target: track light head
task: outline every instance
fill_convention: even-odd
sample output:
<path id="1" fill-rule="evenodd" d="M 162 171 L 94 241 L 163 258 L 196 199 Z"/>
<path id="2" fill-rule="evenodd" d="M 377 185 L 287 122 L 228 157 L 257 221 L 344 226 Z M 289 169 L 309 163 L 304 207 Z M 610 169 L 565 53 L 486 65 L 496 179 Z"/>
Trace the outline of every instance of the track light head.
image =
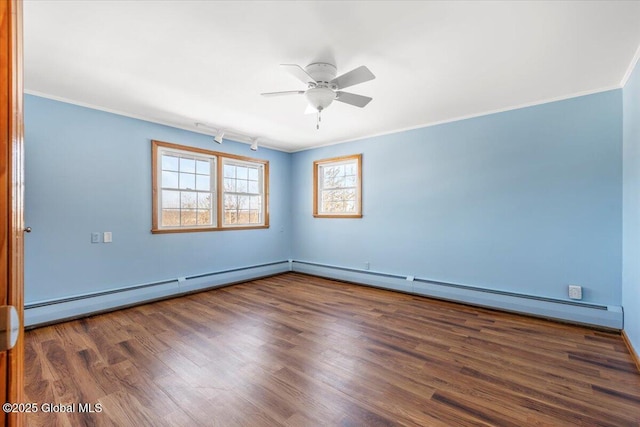
<path id="1" fill-rule="evenodd" d="M 258 149 L 258 138 L 251 138 L 251 143 L 252 141 L 250 148 L 253 151 L 257 151 Z"/>
<path id="2" fill-rule="evenodd" d="M 223 130 L 218 130 L 218 131 L 215 137 L 214 136 L 214 141 L 219 144 L 222 144 L 223 140 L 224 132 Z"/>

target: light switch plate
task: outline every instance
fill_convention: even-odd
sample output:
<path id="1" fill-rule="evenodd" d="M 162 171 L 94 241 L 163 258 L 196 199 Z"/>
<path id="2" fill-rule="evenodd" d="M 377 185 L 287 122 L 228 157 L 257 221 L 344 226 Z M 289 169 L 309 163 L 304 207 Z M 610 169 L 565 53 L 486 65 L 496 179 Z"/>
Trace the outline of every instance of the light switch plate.
<path id="1" fill-rule="evenodd" d="M 112 232 L 104 232 L 103 235 L 103 242 L 106 243 L 111 243 L 112 241 Z"/>
<path id="2" fill-rule="evenodd" d="M 92 232 L 91 235 L 91 243 L 100 243 L 100 233 L 98 232 Z"/>

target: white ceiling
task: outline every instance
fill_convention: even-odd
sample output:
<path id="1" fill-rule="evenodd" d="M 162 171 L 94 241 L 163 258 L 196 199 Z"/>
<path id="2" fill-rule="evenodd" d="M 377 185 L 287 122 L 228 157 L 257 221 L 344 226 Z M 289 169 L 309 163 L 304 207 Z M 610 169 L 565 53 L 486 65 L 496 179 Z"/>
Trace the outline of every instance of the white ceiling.
<path id="1" fill-rule="evenodd" d="M 260 137 L 261 145 L 292 151 L 406 129 L 619 87 L 640 45 L 640 2 L 636 1 L 496 1 L 420 2 L 378 1 L 24 1 L 24 91 L 197 131 L 194 122 L 202 122 L 247 136 Z M 316 130 L 316 116 L 303 114 L 307 103 L 303 96 L 261 98 L 260 92 L 305 89 L 304 85 L 278 66 L 283 62 L 303 65 L 320 60 L 336 63 L 339 75 L 364 64 L 376 75 L 376 79 L 350 88 L 346 91 L 373 97 L 373 101 L 363 109 L 336 102 L 323 112 L 321 130 Z"/>

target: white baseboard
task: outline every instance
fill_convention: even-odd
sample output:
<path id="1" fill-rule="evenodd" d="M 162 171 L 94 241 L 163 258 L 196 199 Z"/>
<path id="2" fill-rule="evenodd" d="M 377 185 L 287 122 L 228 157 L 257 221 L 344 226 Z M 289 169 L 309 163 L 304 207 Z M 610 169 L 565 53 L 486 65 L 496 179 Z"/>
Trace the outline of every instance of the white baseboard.
<path id="1" fill-rule="evenodd" d="M 424 279 L 364 270 L 360 270 L 295 260 L 291 263 L 294 271 L 329 278 L 420 295 L 489 308 L 600 327 L 621 330 L 623 325 L 623 314 L 622 307 L 584 303 L 531 296 L 434 281 Z"/>
<path id="2" fill-rule="evenodd" d="M 132 286 L 89 294 L 71 296 L 59 299 L 27 303 L 25 307 L 25 328 L 33 327 L 175 296 L 292 271 L 382 288 L 495 309 L 613 329 L 623 329 L 623 309 L 618 306 L 608 306 L 542 298 L 426 280 L 398 275 L 293 260 L 288 260 L 209 273 Z"/>
<path id="3" fill-rule="evenodd" d="M 152 283 L 141 284 L 89 294 L 70 296 L 58 299 L 26 303 L 24 313 L 24 324 L 28 328 L 80 317 L 165 298 L 227 285 L 282 273 L 290 270 L 290 261 L 279 261 L 277 262 L 201 274 L 187 277 L 175 278 Z"/>

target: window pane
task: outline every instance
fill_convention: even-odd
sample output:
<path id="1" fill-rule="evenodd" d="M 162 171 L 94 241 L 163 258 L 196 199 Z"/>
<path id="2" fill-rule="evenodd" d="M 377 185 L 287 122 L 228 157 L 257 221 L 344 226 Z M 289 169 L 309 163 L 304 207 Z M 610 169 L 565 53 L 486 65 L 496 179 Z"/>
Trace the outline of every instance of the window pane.
<path id="1" fill-rule="evenodd" d="M 196 193 L 194 192 L 181 192 L 181 207 L 183 210 L 186 209 L 195 209 L 196 207 Z"/>
<path id="2" fill-rule="evenodd" d="M 236 190 L 236 185 L 235 187 L 236 182 L 235 179 L 233 179 L 225 178 L 224 183 L 224 190 L 228 192 L 235 192 Z"/>
<path id="3" fill-rule="evenodd" d="M 248 196 L 238 196 L 238 209 L 248 209 L 249 207 L 249 201 L 250 197 Z"/>
<path id="4" fill-rule="evenodd" d="M 212 224 L 211 219 L 211 211 L 207 210 L 198 210 L 197 213 L 197 224 L 200 225 L 210 225 Z"/>
<path id="5" fill-rule="evenodd" d="M 210 176 L 206 175 L 195 175 L 196 179 L 196 189 L 202 191 L 209 191 L 210 189 Z"/>
<path id="6" fill-rule="evenodd" d="M 253 210 L 251 210 L 250 213 L 250 223 L 254 223 L 253 224 L 262 222 L 261 221 L 260 219 L 260 215 L 259 211 Z"/>
<path id="7" fill-rule="evenodd" d="M 346 165 L 345 166 L 345 174 L 348 175 L 356 175 L 357 173 L 357 164 L 354 162 Z"/>
<path id="8" fill-rule="evenodd" d="M 178 161 L 179 161 L 178 157 L 171 156 L 167 155 L 162 155 L 162 170 L 165 170 L 178 171 Z"/>
<path id="9" fill-rule="evenodd" d="M 259 172 L 257 168 L 249 168 L 249 180 L 258 181 L 259 179 Z"/>
<path id="10" fill-rule="evenodd" d="M 224 177 L 233 178 L 235 178 L 235 166 L 231 165 L 224 165 Z"/>
<path id="11" fill-rule="evenodd" d="M 248 181 L 248 187 L 247 191 L 254 194 L 257 193 L 259 193 L 259 183 L 256 181 Z"/>
<path id="12" fill-rule="evenodd" d="M 349 200 L 354 201 L 356 200 L 356 196 L 357 194 L 355 189 L 344 189 L 346 190 L 342 190 L 342 200 Z"/>
<path id="13" fill-rule="evenodd" d="M 162 226 L 172 227 L 173 226 L 180 226 L 180 210 L 164 209 L 162 211 Z"/>
<path id="14" fill-rule="evenodd" d="M 180 158 L 180 172 L 195 173 L 195 160 L 193 159 L 184 158 Z"/>
<path id="15" fill-rule="evenodd" d="M 198 201 L 198 205 L 197 205 L 199 209 L 210 209 L 211 207 L 211 194 L 209 193 L 198 193 L 197 197 Z"/>
<path id="16" fill-rule="evenodd" d="M 196 162 L 196 173 L 206 175 L 210 175 L 210 162 L 206 161 L 198 160 Z"/>
<path id="17" fill-rule="evenodd" d="M 328 190 L 322 192 L 322 201 L 327 202 L 334 201 L 336 198 L 336 190 Z"/>
<path id="18" fill-rule="evenodd" d="M 162 179 L 161 186 L 164 188 L 178 188 L 178 173 L 174 172 L 169 172 L 163 171 L 162 174 Z"/>
<path id="19" fill-rule="evenodd" d="M 236 168 L 236 178 L 239 179 L 244 179 L 244 180 L 248 179 L 248 167 L 238 166 Z"/>
<path id="20" fill-rule="evenodd" d="M 237 209 L 238 206 L 237 197 L 236 195 L 225 195 L 224 198 L 224 209 L 227 210 L 233 210 Z"/>
<path id="21" fill-rule="evenodd" d="M 170 208 L 179 209 L 180 207 L 180 191 L 174 191 L 162 190 L 162 209 Z"/>
<path id="22" fill-rule="evenodd" d="M 237 215 L 236 211 L 225 211 L 225 223 L 228 224 L 236 224 L 237 222 Z"/>
<path id="23" fill-rule="evenodd" d="M 238 213 L 238 223 L 241 224 L 245 224 L 249 223 L 249 210 L 240 210 Z"/>
<path id="24" fill-rule="evenodd" d="M 236 182 L 236 192 L 241 193 L 246 193 L 248 188 L 247 181 L 238 179 Z"/>
<path id="25" fill-rule="evenodd" d="M 355 187 L 356 183 L 356 176 L 346 176 L 344 180 L 344 186 L 347 187 Z"/>
<path id="26" fill-rule="evenodd" d="M 198 225 L 197 224 L 196 215 L 197 211 L 195 210 L 182 210 L 181 213 L 181 225 L 186 226 Z"/>
<path id="27" fill-rule="evenodd" d="M 195 174 L 180 173 L 180 183 L 179 188 L 182 189 L 195 189 Z"/>
<path id="28" fill-rule="evenodd" d="M 256 209 L 261 209 L 261 197 L 259 196 L 254 196 L 250 198 L 250 201 L 249 208 L 253 210 Z"/>
<path id="29" fill-rule="evenodd" d="M 357 212 L 356 211 L 356 206 L 355 201 L 347 201 L 349 202 L 345 202 L 345 211 L 351 213 Z"/>

